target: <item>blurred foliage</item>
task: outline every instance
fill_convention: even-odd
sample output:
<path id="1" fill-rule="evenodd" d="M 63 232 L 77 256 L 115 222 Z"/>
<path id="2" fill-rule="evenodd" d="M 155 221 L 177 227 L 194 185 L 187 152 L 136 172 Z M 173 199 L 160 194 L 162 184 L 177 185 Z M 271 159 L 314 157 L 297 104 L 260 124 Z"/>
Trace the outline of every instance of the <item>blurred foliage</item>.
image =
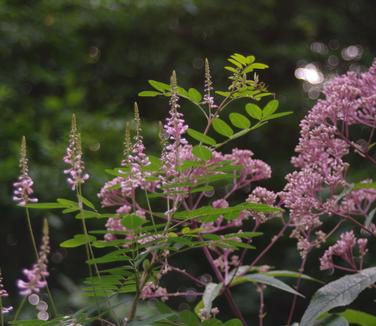
<path id="1" fill-rule="evenodd" d="M 155 140 L 158 132 L 157 121 L 163 119 L 167 111 L 167 100 L 137 98 L 137 93 L 147 88 L 147 79 L 167 81 L 171 71 L 176 69 L 180 85 L 203 88 L 203 65 L 205 56 L 211 61 L 215 85 L 219 90 L 227 77 L 222 68 L 228 55 L 235 52 L 252 54 L 272 67 L 263 77 L 281 103 L 281 109 L 295 111 L 294 116 L 284 119 L 240 139 L 237 146 L 252 149 L 258 157 L 268 162 L 273 168 L 273 179 L 266 185 L 276 190 L 283 188 L 283 176 L 291 169 L 289 161 L 298 138 L 298 122 L 312 105 L 294 74 L 295 68 L 305 62 L 314 62 L 326 73 L 344 72 L 355 62 L 341 58 L 342 49 L 353 44 L 362 46 L 362 55 L 356 62 L 358 68 L 370 64 L 376 49 L 373 1 L 361 0 L 332 1 L 222 0 L 38 0 L 2 0 L 0 4 L 0 195 L 1 216 L 0 241 L 0 258 L 8 289 L 15 292 L 14 283 L 22 268 L 33 262 L 22 209 L 17 209 L 11 200 L 12 184 L 18 173 L 18 151 L 22 134 L 28 138 L 31 169 L 37 195 L 45 202 L 58 197 L 68 197 L 70 193 L 62 172 L 63 168 L 62 159 L 66 145 L 71 113 L 76 112 L 82 129 L 85 157 L 92 178 L 86 191 L 92 198 L 106 179 L 103 169 L 115 166 L 120 161 L 124 123 L 132 114 L 132 103 L 137 100 L 140 106 L 145 133 L 146 145 L 151 152 L 158 152 L 159 146 Z M 70 278 L 85 275 L 84 265 L 77 266 L 83 259 L 82 252 L 57 249 L 52 254 L 51 282 L 56 293 L 61 296 L 60 305 L 73 306 L 82 304 L 77 294 L 77 287 Z M 293 240 L 285 239 L 274 252 L 273 260 L 264 262 L 281 267 L 298 268 Z M 70 235 L 79 224 L 72 220 L 62 220 L 57 216 L 50 216 L 54 246 Z M 285 295 L 272 298 L 267 292 L 266 300 L 274 303 L 267 306 L 270 317 L 279 309 L 289 309 Z M 244 310 L 254 315 L 256 297 L 250 297 L 247 291 L 238 294 Z M 194 110 L 185 110 L 186 118 L 195 127 L 198 122 Z M 328 51 L 312 51 L 312 42 L 321 42 L 328 46 Z M 191 268 L 205 274 L 205 268 L 197 258 Z M 41 216 L 33 216 L 36 230 L 40 230 Z M 327 59 L 332 55 L 338 59 L 337 65 L 330 66 Z M 271 326 L 285 321 L 270 318 Z M 311 275 L 319 269 L 313 261 Z M 271 225 L 268 232 L 276 229 Z"/>

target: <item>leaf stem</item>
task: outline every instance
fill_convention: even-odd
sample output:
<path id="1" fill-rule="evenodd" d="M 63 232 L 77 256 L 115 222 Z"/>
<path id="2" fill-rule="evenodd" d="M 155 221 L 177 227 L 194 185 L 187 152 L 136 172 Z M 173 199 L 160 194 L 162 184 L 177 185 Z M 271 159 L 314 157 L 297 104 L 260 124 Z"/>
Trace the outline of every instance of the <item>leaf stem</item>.
<path id="1" fill-rule="evenodd" d="M 226 287 L 224 289 L 224 293 L 227 301 L 231 309 L 235 316 L 241 320 L 244 326 L 248 326 L 248 325 L 238 306 L 236 304 L 230 289 Z M 216 275 L 216 276 L 221 283 L 225 284 L 225 281 L 221 273 L 217 267 L 215 266 L 213 258 L 210 253 L 208 248 L 207 247 L 203 247 L 204 254 L 208 261 L 212 269 Z"/>
<path id="2" fill-rule="evenodd" d="M 17 321 L 18 318 L 26 302 L 26 297 L 23 297 L 23 298 L 17 310 L 14 318 L 13 321 Z"/>
<path id="3" fill-rule="evenodd" d="M 302 278 L 302 274 L 304 271 L 304 270 L 308 255 L 308 252 L 303 259 L 301 265 L 299 269 L 299 276 L 296 283 L 295 290 L 298 291 L 299 291 L 300 286 Z M 294 295 L 288 318 L 287 325 L 288 326 L 291 324 L 294 313 L 295 312 L 296 304 L 298 296 L 295 293 Z"/>

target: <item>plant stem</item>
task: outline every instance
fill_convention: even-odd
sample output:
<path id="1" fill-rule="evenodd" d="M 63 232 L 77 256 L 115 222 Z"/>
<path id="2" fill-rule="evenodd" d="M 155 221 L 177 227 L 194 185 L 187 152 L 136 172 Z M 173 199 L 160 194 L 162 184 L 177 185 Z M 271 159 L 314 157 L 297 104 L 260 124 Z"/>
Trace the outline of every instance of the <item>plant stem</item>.
<path id="1" fill-rule="evenodd" d="M 272 247 L 275 243 L 283 234 L 287 228 L 288 227 L 288 223 L 285 223 L 283 227 L 279 232 L 278 234 L 274 236 L 268 246 L 264 248 L 264 250 L 254 259 L 250 265 L 250 267 L 253 267 L 260 259 L 264 257 L 264 256 Z"/>
<path id="2" fill-rule="evenodd" d="M 23 298 L 17 310 L 14 318 L 13 321 L 16 321 L 18 318 L 24 306 L 26 301 L 26 297 L 23 297 Z"/>
<path id="3" fill-rule="evenodd" d="M 259 286 L 257 290 L 258 290 L 259 294 L 260 301 L 259 312 L 259 326 L 263 326 L 263 321 L 265 316 L 264 309 L 265 304 L 264 303 L 264 294 L 262 286 L 263 285 Z"/>
<path id="4" fill-rule="evenodd" d="M 171 270 L 181 274 L 185 276 L 195 282 L 198 286 L 205 287 L 206 284 L 195 277 L 184 270 L 182 269 L 170 266 Z"/>
<path id="5" fill-rule="evenodd" d="M 3 313 L 3 305 L 2 298 L 0 295 L 0 316 L 1 326 L 4 326 L 4 317 L 2 311 Z"/>
<path id="6" fill-rule="evenodd" d="M 32 226 L 31 221 L 30 215 L 29 208 L 26 207 L 25 209 L 26 213 L 26 217 L 28 226 L 29 233 L 31 238 L 32 244 L 35 254 L 37 260 L 39 260 L 39 255 L 36 243 Z M 46 289 L 50 302 L 54 315 L 57 316 L 58 314 L 55 303 L 54 302 L 51 291 L 50 291 L 48 283 L 44 275 L 42 275 L 43 280 L 46 282 Z"/>
<path id="7" fill-rule="evenodd" d="M 82 226 L 85 238 L 85 247 L 86 251 L 87 259 L 90 260 L 90 258 L 95 259 L 95 256 L 89 240 L 89 236 L 86 221 L 84 214 L 83 214 L 82 221 Z M 76 190 L 76 195 L 80 212 L 81 213 L 83 213 L 83 206 L 82 199 L 81 201 L 82 193 L 81 187 L 79 184 Z M 117 323 L 117 325 L 120 325 L 120 321 L 118 320 L 117 316 L 111 307 L 111 305 L 106 295 L 106 302 L 109 308 L 111 313 L 114 317 Z M 94 261 L 94 268 L 96 275 L 100 281 L 101 277 L 100 272 L 98 267 L 96 263 Z M 91 267 L 89 263 L 88 265 L 88 269 L 90 278 L 94 277 L 93 276 L 93 272 Z M 93 290 L 95 297 L 97 307 L 99 310 L 99 306 L 97 302 L 97 296 L 95 295 L 96 291 L 95 289 L 95 285 L 93 283 Z"/>
<path id="8" fill-rule="evenodd" d="M 300 273 L 298 278 L 297 281 L 295 288 L 296 291 L 299 291 L 299 289 L 301 282 L 302 278 L 302 274 L 304 271 L 304 270 L 308 255 L 308 253 L 307 253 L 303 260 L 299 269 L 299 273 Z M 298 296 L 295 293 L 293 299 L 288 318 L 287 325 L 288 326 L 291 324 L 294 313 L 295 312 L 296 304 Z"/>
<path id="9" fill-rule="evenodd" d="M 244 326 L 248 325 L 238 306 L 236 304 L 233 297 L 230 289 L 226 287 L 224 287 L 224 292 L 226 299 L 228 302 L 231 309 L 235 316 L 241 320 Z M 216 276 L 221 283 L 225 284 L 225 280 L 224 280 L 222 275 L 218 268 L 215 266 L 213 258 L 210 253 L 208 247 L 204 247 L 202 248 L 207 259 Z"/>

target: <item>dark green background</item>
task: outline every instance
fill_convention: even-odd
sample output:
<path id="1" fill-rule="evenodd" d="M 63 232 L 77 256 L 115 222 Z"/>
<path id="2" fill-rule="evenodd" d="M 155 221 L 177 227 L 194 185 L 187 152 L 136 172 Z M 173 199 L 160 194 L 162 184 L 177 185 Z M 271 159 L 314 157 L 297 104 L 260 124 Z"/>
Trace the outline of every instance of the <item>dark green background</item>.
<path id="1" fill-rule="evenodd" d="M 166 99 L 137 98 L 137 92 L 148 88 L 147 79 L 167 81 L 172 70 L 176 69 L 181 86 L 203 88 L 203 60 L 206 56 L 211 62 L 214 81 L 219 90 L 225 86 L 227 73 L 223 69 L 226 57 L 235 52 L 255 55 L 259 61 L 269 64 L 272 68 L 262 74 L 262 78 L 277 95 L 283 110 L 293 110 L 295 115 L 275 122 L 241 139 L 235 146 L 252 149 L 258 157 L 268 162 L 273 168 L 273 180 L 263 184 L 277 191 L 283 188 L 285 174 L 292 169 L 289 162 L 298 139 L 298 122 L 313 104 L 302 88 L 302 82 L 294 78 L 294 70 L 303 61 L 316 63 L 325 72 L 344 72 L 355 63 L 362 69 L 371 64 L 375 51 L 376 25 L 374 21 L 374 1 L 317 0 L 313 1 L 291 0 L 287 1 L 267 0 L 201 0 L 75 1 L 71 0 L 39 1 L 13 1 L 0 1 L 0 220 L 0 262 L 10 293 L 15 294 L 15 281 L 21 274 L 21 269 L 32 264 L 32 253 L 22 210 L 12 202 L 12 182 L 17 178 L 19 141 L 24 134 L 28 139 L 32 177 L 35 181 L 35 191 L 41 201 L 51 201 L 58 197 L 72 197 L 62 172 L 63 168 L 62 159 L 66 145 L 71 113 L 76 112 L 82 130 L 85 158 L 91 178 L 84 192 L 96 201 L 96 193 L 107 177 L 103 170 L 117 165 L 121 157 L 124 123 L 132 114 L 131 105 L 136 99 L 139 103 L 145 132 L 145 142 L 150 152 L 159 152 L 159 144 L 155 141 L 157 133 L 157 121 L 165 118 L 168 108 Z M 81 250 L 60 250 L 58 244 L 78 230 L 80 224 L 71 217 L 49 214 L 53 244 L 50 283 L 57 297 L 60 308 L 68 312 L 83 303 L 77 296 L 79 281 L 86 273 Z M 268 288 L 266 292 L 267 325 L 278 325 L 285 322 L 290 296 Z M 297 269 L 299 264 L 292 240 L 285 238 L 272 253 L 270 259 L 261 262 L 282 268 Z M 251 322 L 256 322 L 258 303 L 253 288 L 245 288 L 236 294 L 242 309 Z M 364 52 L 359 61 L 346 61 L 341 58 L 341 49 L 353 44 L 361 46 Z M 207 266 L 199 261 L 201 253 L 195 253 L 187 267 L 199 275 L 209 272 Z M 183 111 L 192 127 L 200 128 L 198 113 L 183 105 Z M 330 279 L 330 275 L 319 273 L 317 258 L 313 257 L 307 273 L 325 279 Z M 320 54 L 311 50 L 312 42 L 321 42 L 332 47 L 326 53 Z M 358 305 L 365 310 L 374 311 L 375 305 L 369 297 Z M 33 222 L 38 232 L 44 214 L 33 212 Z M 339 58 L 338 66 L 329 66 L 326 61 L 331 54 Z M 272 225 L 263 229 L 271 233 L 279 227 Z M 302 291 L 309 294 L 315 289 L 306 287 Z M 307 301 L 299 301 L 300 313 Z M 225 304 L 221 317 L 228 318 Z M 180 302 L 171 302 L 178 308 Z M 239 103 L 240 111 L 244 103 Z"/>

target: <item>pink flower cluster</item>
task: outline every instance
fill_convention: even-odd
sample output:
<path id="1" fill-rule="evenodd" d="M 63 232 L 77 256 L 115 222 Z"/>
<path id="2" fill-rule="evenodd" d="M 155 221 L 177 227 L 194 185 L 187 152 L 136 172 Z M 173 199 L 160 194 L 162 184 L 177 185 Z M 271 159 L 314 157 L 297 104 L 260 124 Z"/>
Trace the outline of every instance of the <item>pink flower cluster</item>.
<path id="1" fill-rule="evenodd" d="M 34 293 L 39 293 L 42 288 L 46 287 L 47 283 L 46 278 L 49 274 L 47 269 L 48 259 L 48 255 L 50 251 L 49 239 L 49 235 L 47 222 L 44 223 L 42 242 L 38 256 L 37 262 L 33 265 L 32 269 L 24 269 L 23 272 L 26 278 L 26 281 L 22 280 L 17 280 L 17 285 L 19 289 L 22 296 L 28 296 Z"/>
<path id="2" fill-rule="evenodd" d="M 146 283 L 141 292 L 140 298 L 144 300 L 151 298 L 159 298 L 163 301 L 169 300 L 168 299 L 168 293 L 166 289 L 157 285 L 153 282 L 152 283 L 151 281 Z"/>
<path id="3" fill-rule="evenodd" d="M 286 176 L 287 182 L 284 191 L 279 194 L 285 206 L 290 209 L 291 221 L 295 228 L 291 236 L 298 238 L 298 245 L 303 256 L 318 243 L 314 238 L 315 231 L 322 223 L 319 217 L 326 213 L 332 214 L 345 211 L 350 214 L 359 213 L 365 214 L 376 197 L 374 191 L 363 190 L 351 192 L 342 202 L 338 196 L 338 189 L 344 189 L 348 184 L 345 177 L 349 164 L 343 160 L 349 152 L 351 147 L 355 147 L 351 137 L 351 126 L 357 124 L 372 128 L 376 128 L 376 61 L 368 71 L 359 75 L 352 73 L 337 77 L 327 83 L 324 89 L 325 100 L 319 100 L 300 124 L 301 129 L 299 143 L 295 149 L 297 156 L 292 158 L 292 162 L 297 170 Z M 327 192 L 326 199 L 319 195 L 323 192 Z"/>
<path id="4" fill-rule="evenodd" d="M 3 280 L 1 273 L 0 271 L 0 299 L 2 303 L 1 308 L 0 314 L 4 315 L 12 311 L 13 307 L 10 306 L 8 307 L 3 306 L 3 298 L 8 297 L 8 292 L 4 289 Z"/>
<path id="5" fill-rule="evenodd" d="M 247 199 L 247 202 L 261 203 L 264 204 L 271 206 L 275 205 L 277 198 L 277 194 L 271 191 L 270 191 L 263 187 L 258 186 L 250 193 Z M 257 225 L 265 222 L 270 219 L 279 215 L 281 214 L 279 213 L 267 213 L 269 214 L 264 213 L 252 212 L 252 216 L 255 220 Z"/>
<path id="6" fill-rule="evenodd" d="M 20 175 L 17 181 L 13 184 L 14 188 L 13 196 L 13 200 L 19 204 L 17 205 L 24 206 L 29 203 L 33 203 L 38 202 L 38 199 L 32 196 L 34 191 L 33 190 L 33 181 L 28 173 L 28 161 L 26 147 L 26 141 L 24 136 L 22 139 L 19 164 L 20 168 Z"/>
<path id="7" fill-rule="evenodd" d="M 341 234 L 340 239 L 333 245 L 328 248 L 323 255 L 320 260 L 320 269 L 323 270 L 338 268 L 342 268 L 335 264 L 333 260 L 334 256 L 336 256 L 347 262 L 350 267 L 355 271 L 359 270 L 358 269 L 354 260 L 354 254 L 353 249 L 357 244 L 359 251 L 359 255 L 362 262 L 367 250 L 367 239 L 362 238 L 358 239 L 355 237 L 353 231 L 349 231 Z"/>
<path id="8" fill-rule="evenodd" d="M 75 115 L 72 115 L 72 124 L 69 139 L 69 143 L 66 152 L 66 154 L 63 159 L 65 163 L 71 166 L 63 172 L 68 175 L 67 181 L 71 186 L 72 190 L 76 190 L 78 186 L 84 183 L 89 179 L 89 174 L 85 173 L 85 166 L 82 157 L 81 137 L 79 132 L 78 132 Z"/>

